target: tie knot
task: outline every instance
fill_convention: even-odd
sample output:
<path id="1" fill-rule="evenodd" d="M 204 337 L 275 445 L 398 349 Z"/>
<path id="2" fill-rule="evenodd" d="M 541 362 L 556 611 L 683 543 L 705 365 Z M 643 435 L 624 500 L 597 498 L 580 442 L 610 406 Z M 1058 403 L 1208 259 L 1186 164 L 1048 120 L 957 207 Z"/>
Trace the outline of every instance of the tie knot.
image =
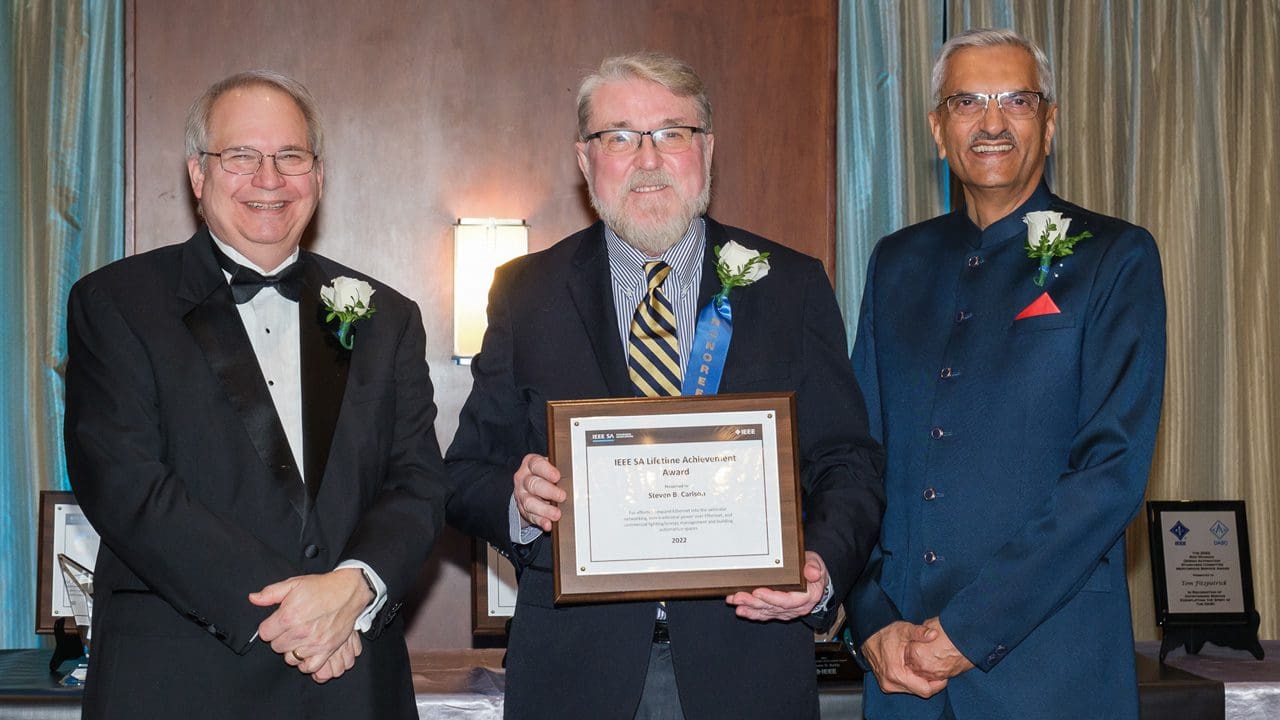
<path id="1" fill-rule="evenodd" d="M 666 262 L 659 260 L 646 262 L 645 269 L 648 292 L 651 292 L 661 286 L 672 269 Z"/>

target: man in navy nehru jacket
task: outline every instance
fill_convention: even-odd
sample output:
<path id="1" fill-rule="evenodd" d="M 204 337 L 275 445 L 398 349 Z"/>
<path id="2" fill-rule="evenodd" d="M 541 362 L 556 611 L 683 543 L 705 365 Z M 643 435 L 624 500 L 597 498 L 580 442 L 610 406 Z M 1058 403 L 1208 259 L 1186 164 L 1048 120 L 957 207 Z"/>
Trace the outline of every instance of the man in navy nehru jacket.
<path id="1" fill-rule="evenodd" d="M 1143 500 L 1160 411 L 1165 359 L 1165 309 L 1159 257 L 1151 236 L 1140 227 L 1075 206 L 1051 194 L 1042 176 L 1056 127 L 1057 107 L 1052 76 L 1042 50 L 1011 31 L 981 30 L 962 33 L 945 44 L 933 72 L 935 109 L 928 115 L 938 150 L 963 185 L 965 208 L 900 231 L 882 240 L 871 257 L 852 361 L 867 402 L 871 430 L 887 448 L 886 509 L 881 540 L 847 604 L 857 643 L 868 668 L 865 703 L 868 718 L 1136 718 L 1138 709 L 1123 535 Z"/>

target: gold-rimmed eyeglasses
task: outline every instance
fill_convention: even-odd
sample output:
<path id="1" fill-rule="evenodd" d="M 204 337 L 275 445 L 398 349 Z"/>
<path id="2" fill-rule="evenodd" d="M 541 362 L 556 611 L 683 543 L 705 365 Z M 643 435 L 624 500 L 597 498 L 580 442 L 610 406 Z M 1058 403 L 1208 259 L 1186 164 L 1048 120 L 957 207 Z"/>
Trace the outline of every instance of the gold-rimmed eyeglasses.
<path id="1" fill-rule="evenodd" d="M 305 175 L 313 170 L 317 157 L 314 153 L 303 149 L 288 149 L 269 154 L 250 147 L 225 148 L 220 152 L 201 151 L 201 155 L 217 157 L 223 170 L 238 175 L 253 175 L 259 170 L 265 157 L 271 157 L 278 174 L 289 176 Z"/>
<path id="2" fill-rule="evenodd" d="M 1036 114 L 1043 98 L 1043 94 L 1035 91 L 1018 90 L 998 93 L 960 93 L 949 96 L 940 101 L 939 106 L 945 106 L 949 113 L 959 118 L 970 118 L 986 112 L 991 100 L 995 100 L 998 106 L 1007 116 L 1017 118 L 1029 118 Z"/>
<path id="3" fill-rule="evenodd" d="M 589 134 L 583 138 L 583 143 L 598 139 L 603 152 L 609 155 L 627 155 L 638 151 L 643 141 L 644 136 L 649 136 L 656 150 L 665 154 L 674 154 L 686 151 L 690 148 L 695 134 L 708 132 L 703 128 L 692 126 L 672 126 L 646 131 L 640 131 L 628 129 L 608 129 Z"/>

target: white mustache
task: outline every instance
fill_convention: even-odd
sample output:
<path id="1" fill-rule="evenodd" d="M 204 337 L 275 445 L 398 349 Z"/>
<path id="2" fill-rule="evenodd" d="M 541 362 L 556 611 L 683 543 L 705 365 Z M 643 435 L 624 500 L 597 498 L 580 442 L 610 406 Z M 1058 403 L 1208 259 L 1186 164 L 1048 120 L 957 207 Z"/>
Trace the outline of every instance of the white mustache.
<path id="1" fill-rule="evenodd" d="M 656 185 L 664 185 L 669 186 L 673 184 L 672 179 L 668 173 L 664 171 L 639 171 L 632 175 L 628 184 L 628 190 L 633 190 L 637 188 Z"/>

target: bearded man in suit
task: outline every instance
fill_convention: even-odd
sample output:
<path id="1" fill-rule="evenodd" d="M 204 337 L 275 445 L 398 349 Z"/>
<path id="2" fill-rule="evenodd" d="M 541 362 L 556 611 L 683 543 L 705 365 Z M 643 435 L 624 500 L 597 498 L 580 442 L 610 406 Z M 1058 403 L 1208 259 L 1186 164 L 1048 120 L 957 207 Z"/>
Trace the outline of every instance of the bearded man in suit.
<path id="1" fill-rule="evenodd" d="M 417 718 L 399 608 L 442 524 L 448 485 L 433 428 L 435 411 L 419 311 L 414 303 L 378 282 L 298 246 L 321 196 L 323 136 L 314 101 L 302 84 L 276 73 L 255 70 L 216 83 L 190 108 L 185 149 L 190 181 L 205 223 L 188 241 L 118 261 L 79 280 L 69 296 L 66 441 L 69 476 L 78 501 L 103 539 L 95 574 L 94 643 L 84 702 L 86 718 L 188 717 Z M 322 291 L 355 322 L 342 327 L 322 300 Z"/>
<path id="2" fill-rule="evenodd" d="M 1052 195 L 1042 177 L 1056 128 L 1056 94 L 1047 58 L 1036 45 L 1008 30 L 972 30 L 950 39 L 942 49 L 933 73 L 935 109 L 928 116 L 938 150 L 963 185 L 965 208 L 894 233 L 880 241 L 870 261 L 852 362 L 865 395 L 873 432 L 888 452 L 884 530 L 872 560 L 847 602 L 852 629 L 867 666 L 866 713 L 872 719 L 1138 718 L 1138 703 L 1125 557 L 1125 532 L 1144 496 L 1160 412 L 1165 360 L 1165 308 L 1158 251 L 1150 234 L 1140 227 L 1081 208 Z"/>
<path id="3" fill-rule="evenodd" d="M 579 91 L 577 158 L 601 222 L 498 270 L 490 296 L 488 331 L 472 366 L 474 382 L 446 461 L 460 489 L 449 504 L 450 523 L 493 544 L 517 564 L 520 588 L 508 648 L 506 710 L 509 718 L 806 718 L 818 716 L 812 630 L 829 622 L 837 601 L 860 571 L 876 535 L 882 506 L 879 448 L 866 436 L 863 403 L 844 354 L 846 339 L 832 290 L 819 261 L 706 216 L 713 145 L 711 108 L 701 81 L 688 65 L 666 55 L 642 53 L 606 59 Z M 718 392 L 795 392 L 804 512 L 805 591 L 785 592 L 762 588 L 717 599 L 554 606 L 550 531 L 565 498 L 560 471 L 547 460 L 546 403 L 552 400 L 678 394 L 683 375 L 699 366 L 688 362 L 697 312 L 721 289 L 715 267 L 715 249 L 734 242 L 751 252 L 768 252 L 769 273 L 732 293 L 733 331 Z M 661 334 L 671 355 L 662 360 L 636 354 L 642 324 L 650 339 Z M 661 299 L 663 321 L 647 315 L 649 297 Z"/>

